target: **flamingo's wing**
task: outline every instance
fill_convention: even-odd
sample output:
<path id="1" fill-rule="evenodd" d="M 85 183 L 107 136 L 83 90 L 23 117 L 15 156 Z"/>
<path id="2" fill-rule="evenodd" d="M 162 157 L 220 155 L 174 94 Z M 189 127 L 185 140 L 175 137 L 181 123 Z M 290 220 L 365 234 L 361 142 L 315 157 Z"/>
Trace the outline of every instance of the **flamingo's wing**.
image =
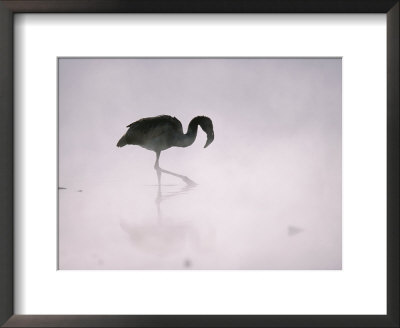
<path id="1" fill-rule="evenodd" d="M 162 115 L 154 117 L 144 118 L 143 118 L 128 125 L 127 128 L 137 128 L 150 130 L 160 125 L 165 126 L 169 126 L 173 127 L 177 130 L 183 130 L 181 122 L 175 117 L 172 117 L 168 115 Z"/>
<path id="2" fill-rule="evenodd" d="M 128 125 L 127 127 L 133 130 L 137 130 L 143 132 L 149 131 L 160 128 L 171 128 L 178 132 L 182 132 L 183 130 L 181 122 L 177 118 L 166 115 L 161 115 L 155 117 L 143 118 Z"/>
<path id="3" fill-rule="evenodd" d="M 144 118 L 134 122 L 127 126 L 129 128 L 126 134 L 129 142 L 142 144 L 142 143 L 157 137 L 161 136 L 162 134 L 169 133 L 172 131 L 175 133 L 183 133 L 182 123 L 174 117 L 166 115 L 162 115 L 156 117 Z"/>

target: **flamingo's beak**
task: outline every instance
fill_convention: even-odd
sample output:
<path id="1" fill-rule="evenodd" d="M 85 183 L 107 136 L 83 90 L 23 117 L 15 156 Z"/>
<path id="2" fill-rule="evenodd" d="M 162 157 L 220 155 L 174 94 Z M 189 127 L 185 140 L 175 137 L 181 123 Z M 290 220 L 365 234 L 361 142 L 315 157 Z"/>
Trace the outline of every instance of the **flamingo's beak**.
<path id="1" fill-rule="evenodd" d="M 213 142 L 214 138 L 214 134 L 213 132 L 207 135 L 207 141 L 204 147 L 205 148 L 211 144 Z"/>

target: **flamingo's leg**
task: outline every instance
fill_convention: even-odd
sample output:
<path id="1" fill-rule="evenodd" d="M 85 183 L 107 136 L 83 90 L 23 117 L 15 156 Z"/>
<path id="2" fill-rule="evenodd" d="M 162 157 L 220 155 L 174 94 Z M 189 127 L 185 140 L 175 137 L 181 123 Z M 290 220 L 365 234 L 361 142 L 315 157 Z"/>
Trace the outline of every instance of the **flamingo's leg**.
<path id="1" fill-rule="evenodd" d="M 159 163 L 160 151 L 156 152 L 156 161 L 154 166 L 154 170 L 155 169 L 157 173 L 158 183 L 159 187 L 161 184 L 161 169 L 159 165 Z"/>
<path id="2" fill-rule="evenodd" d="M 182 175 L 169 171 L 165 170 L 161 168 L 159 168 L 159 171 L 163 173 L 171 175 L 179 178 L 183 180 L 187 185 L 191 186 L 195 186 L 196 184 L 195 182 L 186 176 Z"/>
<path id="3" fill-rule="evenodd" d="M 162 152 L 158 151 L 156 153 L 156 161 L 154 167 L 154 169 L 159 170 L 160 168 L 159 163 L 160 153 Z"/>
<path id="4" fill-rule="evenodd" d="M 157 169 L 156 173 L 157 171 L 158 184 L 160 187 L 161 183 L 161 171 L 162 170 L 158 169 Z"/>
<path id="5" fill-rule="evenodd" d="M 187 177 L 173 172 L 162 169 L 159 165 L 160 151 L 157 151 L 156 154 L 156 161 L 154 167 L 154 168 L 157 172 L 158 180 L 158 184 L 161 185 L 161 173 L 169 174 L 170 175 L 175 176 L 183 180 L 187 185 L 194 186 L 196 185 L 196 183 Z"/>

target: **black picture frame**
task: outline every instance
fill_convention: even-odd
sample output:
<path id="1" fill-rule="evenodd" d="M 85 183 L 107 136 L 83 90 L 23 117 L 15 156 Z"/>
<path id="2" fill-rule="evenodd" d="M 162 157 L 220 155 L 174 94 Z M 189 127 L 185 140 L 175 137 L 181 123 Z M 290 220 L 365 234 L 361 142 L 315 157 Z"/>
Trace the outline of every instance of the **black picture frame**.
<path id="1" fill-rule="evenodd" d="M 399 0 L 163 0 L 26 0 L 0 0 L 0 196 L 0 324 L 6 327 L 147 327 L 153 326 L 194 327 L 206 326 L 229 327 L 245 326 L 250 327 L 399 327 L 399 155 L 400 149 L 399 134 Z M 13 18 L 15 13 L 132 13 L 138 13 L 385 13 L 387 17 L 387 315 L 253 315 L 249 316 L 215 315 L 119 315 L 14 315 L 13 227 L 14 211 L 14 158 L 13 65 Z"/>

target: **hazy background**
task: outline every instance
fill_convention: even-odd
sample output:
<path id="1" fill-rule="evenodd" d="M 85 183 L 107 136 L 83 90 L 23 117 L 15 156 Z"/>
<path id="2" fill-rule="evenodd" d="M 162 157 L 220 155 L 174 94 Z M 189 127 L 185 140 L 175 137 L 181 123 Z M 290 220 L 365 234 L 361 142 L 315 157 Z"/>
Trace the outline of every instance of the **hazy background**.
<path id="1" fill-rule="evenodd" d="M 59 59 L 59 269 L 341 269 L 341 59 L 68 59 Z M 162 114 L 176 116 L 183 124 L 185 133 L 190 120 L 196 115 L 207 115 L 214 121 L 215 141 L 205 150 L 206 135 L 200 130 L 196 142 L 188 148 L 171 148 L 161 153 L 160 164 L 162 168 L 187 176 L 199 185 L 188 189 L 180 179 L 162 174 L 161 201 L 156 201 L 158 196 L 157 177 L 154 169 L 155 153 L 136 146 L 116 147 L 116 143 L 126 131 L 126 125 L 141 118 Z"/>

